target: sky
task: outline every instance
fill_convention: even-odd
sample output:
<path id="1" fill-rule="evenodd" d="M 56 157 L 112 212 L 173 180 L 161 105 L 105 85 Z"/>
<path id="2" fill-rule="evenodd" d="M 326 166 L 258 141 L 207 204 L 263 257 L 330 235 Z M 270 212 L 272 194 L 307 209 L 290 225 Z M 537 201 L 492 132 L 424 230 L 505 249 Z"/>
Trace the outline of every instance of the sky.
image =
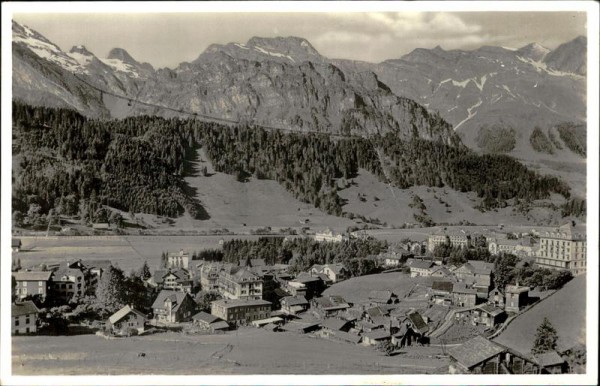
<path id="1" fill-rule="evenodd" d="M 73 46 L 81 44 L 99 57 L 106 57 L 113 47 L 125 48 L 137 61 L 150 63 L 155 67 L 175 67 L 181 62 L 194 60 L 212 43 L 246 42 L 252 37 L 297 36 L 305 38 L 323 55 L 330 58 L 339 58 L 377 62 L 401 57 L 416 48 L 433 48 L 438 45 L 445 49 L 474 49 L 486 44 L 516 48 L 535 42 L 552 49 L 580 35 L 586 36 L 586 13 L 580 12 L 411 12 L 287 12 L 270 13 L 266 12 L 174 13 L 114 13 L 25 13 L 14 13 L 13 19 L 37 31 L 66 51 Z"/>

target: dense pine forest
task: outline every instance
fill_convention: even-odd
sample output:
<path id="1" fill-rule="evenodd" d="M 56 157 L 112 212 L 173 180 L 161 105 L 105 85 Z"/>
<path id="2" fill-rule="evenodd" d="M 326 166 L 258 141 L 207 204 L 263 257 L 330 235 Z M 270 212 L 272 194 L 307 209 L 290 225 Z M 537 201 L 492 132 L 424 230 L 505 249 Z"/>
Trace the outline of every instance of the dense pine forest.
<path id="1" fill-rule="evenodd" d="M 288 240 L 281 238 L 265 237 L 254 241 L 244 240 L 232 240 L 224 242 L 222 250 L 205 250 L 200 252 L 197 258 L 201 259 L 222 261 L 230 263 L 244 265 L 248 256 L 259 259 L 263 259 L 268 264 L 291 264 L 290 272 L 302 272 L 307 270 L 315 264 L 344 263 L 349 270 L 352 276 L 359 276 L 372 273 L 376 270 L 376 262 L 372 259 L 368 259 L 369 256 L 374 256 L 386 251 L 388 246 L 387 241 L 377 240 L 363 240 L 357 239 L 341 243 L 326 243 L 307 238 L 299 238 Z"/>
<path id="2" fill-rule="evenodd" d="M 286 133 L 245 126 L 233 127 L 191 119 L 165 118 L 145 116 L 106 121 L 88 119 L 71 110 L 35 107 L 13 102 L 13 218 L 18 222 L 26 219 L 32 226 L 55 214 L 78 217 L 88 222 L 106 221 L 109 216 L 103 205 L 129 212 L 141 212 L 174 217 L 182 215 L 186 211 L 196 218 L 206 218 L 207 212 L 189 191 L 183 179 L 187 156 L 202 146 L 217 171 L 235 175 L 240 182 L 251 178 L 275 180 L 300 200 L 335 215 L 344 215 L 343 200 L 337 195 L 362 168 L 402 189 L 417 185 L 447 186 L 463 192 L 474 191 L 481 199 L 483 208 L 492 208 L 512 198 L 532 200 L 547 198 L 553 192 L 569 198 L 569 187 L 558 178 L 539 175 L 512 158 L 502 155 L 479 155 L 463 146 L 451 146 L 441 142 L 420 139 L 402 140 L 392 134 L 368 138 L 336 138 L 321 134 Z M 386 163 L 387 174 L 382 169 L 381 161 Z"/>

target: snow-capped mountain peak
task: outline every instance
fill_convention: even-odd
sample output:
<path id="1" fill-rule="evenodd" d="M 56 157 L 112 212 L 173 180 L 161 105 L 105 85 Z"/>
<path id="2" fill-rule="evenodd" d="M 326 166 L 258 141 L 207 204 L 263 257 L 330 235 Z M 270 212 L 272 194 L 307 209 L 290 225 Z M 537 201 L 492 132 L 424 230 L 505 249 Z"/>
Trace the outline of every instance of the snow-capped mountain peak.
<path id="1" fill-rule="evenodd" d="M 26 47 L 42 58 L 54 63 L 71 72 L 83 72 L 84 70 L 79 62 L 65 53 L 55 44 L 50 41 L 40 34 L 23 25 L 13 21 L 12 25 L 13 37 L 13 43 L 20 44 Z"/>

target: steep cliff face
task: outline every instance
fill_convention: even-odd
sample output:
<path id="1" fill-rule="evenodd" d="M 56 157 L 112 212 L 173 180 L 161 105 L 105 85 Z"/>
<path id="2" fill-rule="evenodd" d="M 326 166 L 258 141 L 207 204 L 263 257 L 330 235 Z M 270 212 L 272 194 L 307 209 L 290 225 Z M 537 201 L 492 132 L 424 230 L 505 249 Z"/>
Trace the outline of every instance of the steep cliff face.
<path id="1" fill-rule="evenodd" d="M 27 47 L 14 42 L 12 52 L 13 69 L 12 86 L 13 98 L 21 100 L 34 105 L 71 108 L 92 117 L 108 118 L 111 114 L 106 107 L 99 92 L 78 79 L 73 73 L 54 63 L 40 57 Z"/>
<path id="2" fill-rule="evenodd" d="M 172 102 L 186 110 L 251 123 L 285 129 L 305 131 L 321 131 L 339 134 L 357 134 L 382 133 L 392 130 L 410 136 L 414 134 L 429 138 L 442 138 L 448 140 L 454 135 L 447 124 L 430 116 L 427 111 L 412 101 L 397 96 L 371 72 L 344 72 L 334 65 L 324 62 L 301 61 L 298 55 L 283 59 L 277 56 L 261 54 L 262 61 L 251 59 L 245 52 L 248 48 L 227 45 L 210 47 L 192 63 L 184 63 L 172 71 L 161 71 L 154 86 L 148 87 L 155 92 L 144 96 L 162 104 Z M 273 45 L 267 45 L 264 38 L 261 45 L 273 50 Z M 276 39 L 275 43 L 282 44 L 282 39 Z M 247 46 L 259 39 L 251 39 Z M 292 53 L 293 49 L 283 52 Z"/>
<path id="3" fill-rule="evenodd" d="M 103 95 L 104 111 L 100 114 L 94 110 L 86 112 L 80 97 L 64 95 L 63 102 L 50 104 L 64 107 L 71 106 L 87 115 L 96 116 L 103 115 L 108 110 L 114 118 L 138 114 L 176 115 L 181 111 L 213 116 L 248 124 L 255 124 L 288 130 L 315 131 L 344 135 L 364 135 L 394 131 L 405 137 L 418 136 L 430 139 L 441 139 L 450 143 L 457 143 L 457 138 L 448 124 L 411 100 L 397 96 L 371 71 L 343 71 L 318 53 L 305 39 L 295 37 L 279 38 L 253 38 L 244 44 L 212 45 L 193 62 L 180 64 L 177 68 L 155 70 L 151 65 L 137 61 L 123 49 L 114 48 L 105 59 L 100 59 L 83 46 L 74 46 L 68 54 L 30 29 L 13 23 L 14 43 L 24 49 L 37 48 L 39 66 L 55 64 L 61 71 L 69 72 L 98 89 L 106 90 L 108 95 Z M 49 104 L 45 99 L 23 92 L 14 94 L 29 102 L 39 104 Z M 120 99 L 110 96 L 111 93 L 125 97 Z M 15 67 L 15 75 L 24 70 Z M 35 82 L 27 85 L 34 91 Z M 100 98 L 98 90 L 90 92 Z M 27 67 L 18 62 L 16 67 Z M 168 106 L 170 110 L 155 106 Z"/>
<path id="4" fill-rule="evenodd" d="M 213 44 L 190 63 L 182 63 L 174 69 L 154 69 L 149 63 L 140 63 L 122 48 L 114 48 L 105 59 L 99 58 L 82 46 L 73 47 L 68 54 L 35 31 L 13 22 L 15 68 L 14 95 L 31 103 L 65 107 L 71 106 L 87 115 L 121 117 L 139 114 L 179 115 L 178 111 L 208 115 L 248 124 L 255 124 L 290 130 L 326 132 L 343 135 L 364 135 L 394 131 L 406 138 L 415 135 L 429 139 L 440 138 L 448 142 L 457 142 L 456 134 L 460 134 L 467 145 L 476 148 L 475 139 L 482 128 L 503 127 L 515 129 L 519 142 L 528 143 L 529 132 L 535 126 L 549 127 L 565 121 L 585 124 L 585 59 L 586 39 L 580 37 L 551 51 L 534 42 L 517 50 L 485 46 L 472 51 L 433 49 L 417 49 L 401 58 L 376 64 L 344 60 L 332 60 L 320 55 L 308 41 L 299 37 L 253 38 L 245 43 Z M 101 95 L 94 87 L 121 96 Z M 80 78 L 93 87 L 84 86 Z"/>

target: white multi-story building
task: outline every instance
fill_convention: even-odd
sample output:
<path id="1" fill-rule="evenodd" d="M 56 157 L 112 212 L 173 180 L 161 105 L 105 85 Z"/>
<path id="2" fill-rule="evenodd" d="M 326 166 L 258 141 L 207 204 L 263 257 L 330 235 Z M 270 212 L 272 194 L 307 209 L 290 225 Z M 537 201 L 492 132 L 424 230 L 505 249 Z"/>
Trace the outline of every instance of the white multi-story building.
<path id="1" fill-rule="evenodd" d="M 585 274 L 586 270 L 586 260 L 587 246 L 585 234 L 568 223 L 562 226 L 540 234 L 540 248 L 535 261 L 537 266 L 557 270 L 569 270 L 575 275 Z"/>
<path id="2" fill-rule="evenodd" d="M 317 233 L 315 235 L 315 240 L 318 242 L 338 242 L 347 241 L 348 239 L 347 237 L 341 234 L 334 233 L 331 229 L 327 229 L 323 232 Z"/>
<path id="3" fill-rule="evenodd" d="M 513 254 L 519 256 L 534 256 L 537 250 L 537 247 L 532 245 L 528 241 L 524 240 L 498 239 L 493 238 L 488 240 L 488 249 L 492 255 L 497 255 L 501 253 L 506 253 Z"/>
<path id="4" fill-rule="evenodd" d="M 429 252 L 433 252 L 436 246 L 448 243 L 455 247 L 468 247 L 470 243 L 471 239 L 470 234 L 463 230 L 457 231 L 446 231 L 442 230 L 434 233 L 428 236 L 428 240 L 427 244 Z"/>

